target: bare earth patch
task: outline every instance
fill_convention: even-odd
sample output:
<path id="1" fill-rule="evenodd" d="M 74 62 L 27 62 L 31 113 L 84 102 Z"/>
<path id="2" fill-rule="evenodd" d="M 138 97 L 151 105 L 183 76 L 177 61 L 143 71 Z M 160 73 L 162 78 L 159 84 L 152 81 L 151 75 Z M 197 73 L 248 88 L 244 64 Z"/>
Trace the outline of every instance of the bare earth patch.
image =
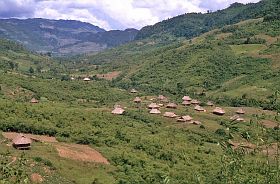
<path id="1" fill-rule="evenodd" d="M 272 144 L 267 147 L 264 146 L 262 152 L 262 153 L 266 155 L 266 154 L 270 156 L 276 156 L 277 154 L 277 143 L 274 143 Z M 280 151 L 280 149 L 278 152 L 279 155 Z"/>
<path id="2" fill-rule="evenodd" d="M 279 125 L 275 122 L 267 120 L 263 120 L 262 122 L 262 126 L 263 125 L 267 128 L 273 128 L 278 126 Z"/>
<path id="3" fill-rule="evenodd" d="M 121 72 L 117 71 L 113 71 L 115 72 L 111 72 L 106 74 L 98 74 L 96 75 L 97 77 L 102 79 L 111 80 L 118 77 Z"/>
<path id="4" fill-rule="evenodd" d="M 94 162 L 98 163 L 109 164 L 108 160 L 105 158 L 98 152 L 90 147 L 86 145 L 71 144 L 67 144 L 63 143 L 61 144 L 56 144 L 55 146 L 58 152 L 59 156 L 70 159 L 88 162 Z"/>
<path id="5" fill-rule="evenodd" d="M 43 178 L 40 174 L 36 173 L 32 173 L 34 174 L 31 174 L 31 179 L 32 183 L 42 183 L 43 182 Z"/>
<path id="6" fill-rule="evenodd" d="M 51 143 L 58 142 L 55 137 L 46 136 L 40 135 L 26 134 L 22 134 L 29 138 L 35 141 L 42 142 L 47 142 Z M 19 135 L 19 133 L 13 132 L 3 132 L 2 135 L 7 139 L 13 140 L 11 139 L 13 139 Z"/>

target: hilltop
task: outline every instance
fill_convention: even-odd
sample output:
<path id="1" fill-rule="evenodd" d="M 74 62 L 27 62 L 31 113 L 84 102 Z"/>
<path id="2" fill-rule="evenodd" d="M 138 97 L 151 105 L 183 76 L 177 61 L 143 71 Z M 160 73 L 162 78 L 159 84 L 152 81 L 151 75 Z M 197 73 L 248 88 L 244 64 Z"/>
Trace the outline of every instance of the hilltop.
<path id="1" fill-rule="evenodd" d="M 81 54 L 90 52 L 93 53 L 102 51 L 102 50 L 128 42 L 134 39 L 138 31 L 135 29 L 129 29 L 122 31 L 115 30 L 111 31 L 107 31 L 91 24 L 72 20 L 52 20 L 37 18 L 33 19 L 0 19 L 0 38 L 10 39 L 11 40 L 16 41 L 24 45 L 31 50 L 42 53 L 51 53 L 56 56 Z"/>

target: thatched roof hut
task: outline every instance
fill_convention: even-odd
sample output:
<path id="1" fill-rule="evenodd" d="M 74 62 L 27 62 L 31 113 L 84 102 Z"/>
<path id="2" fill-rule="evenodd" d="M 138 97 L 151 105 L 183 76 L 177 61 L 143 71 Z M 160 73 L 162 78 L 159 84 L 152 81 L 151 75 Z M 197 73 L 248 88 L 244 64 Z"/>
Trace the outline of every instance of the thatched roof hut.
<path id="1" fill-rule="evenodd" d="M 208 101 L 207 104 L 207 106 L 214 106 L 214 103 L 212 101 Z"/>
<path id="2" fill-rule="evenodd" d="M 196 105 L 194 109 L 197 111 L 202 112 L 206 112 L 206 110 L 202 107 L 198 105 Z"/>
<path id="3" fill-rule="evenodd" d="M 245 111 L 241 108 L 237 110 L 236 113 L 239 114 L 245 114 Z"/>
<path id="4" fill-rule="evenodd" d="M 141 101 L 142 101 L 140 97 L 136 97 L 133 101 L 136 103 L 141 103 Z"/>
<path id="5" fill-rule="evenodd" d="M 89 81 L 92 80 L 88 77 L 86 77 L 82 80 L 85 81 Z"/>
<path id="6" fill-rule="evenodd" d="M 119 107 L 115 108 L 112 112 L 112 114 L 119 115 L 120 115 L 124 114 L 125 110 Z"/>
<path id="7" fill-rule="evenodd" d="M 159 101 L 164 102 L 168 102 L 168 101 L 167 97 L 163 96 L 164 95 L 159 95 L 158 98 Z"/>
<path id="8" fill-rule="evenodd" d="M 155 103 L 151 103 L 148 107 L 150 109 L 159 109 L 161 107 Z"/>
<path id="9" fill-rule="evenodd" d="M 187 115 L 188 116 L 182 116 L 177 119 L 178 122 L 188 122 L 192 121 L 193 118 L 191 116 Z"/>
<path id="10" fill-rule="evenodd" d="M 217 107 L 213 110 L 213 114 L 220 115 L 224 115 L 225 113 L 225 112 L 222 108 L 218 107 Z"/>
<path id="11" fill-rule="evenodd" d="M 182 105 L 187 106 L 191 105 L 191 102 L 189 101 L 184 101 L 183 100 Z"/>
<path id="12" fill-rule="evenodd" d="M 191 101 L 192 100 L 189 96 L 185 96 L 181 99 L 184 101 Z"/>
<path id="13" fill-rule="evenodd" d="M 160 114 L 161 112 L 157 109 L 153 108 L 155 109 L 150 109 L 152 110 L 148 113 L 153 114 Z"/>
<path id="14" fill-rule="evenodd" d="M 176 109 L 177 108 L 177 104 L 173 103 L 169 103 L 169 105 L 168 103 L 166 107 L 169 108 Z"/>
<path id="15" fill-rule="evenodd" d="M 134 93 L 138 93 L 138 91 L 134 89 L 130 89 L 132 90 L 129 92 Z"/>
<path id="16" fill-rule="evenodd" d="M 200 101 L 199 101 L 195 99 L 194 98 L 191 102 L 191 104 L 197 105 L 200 104 Z"/>
<path id="17" fill-rule="evenodd" d="M 39 102 L 36 98 L 32 98 L 30 101 L 30 103 L 39 103 Z"/>
<path id="18" fill-rule="evenodd" d="M 166 117 L 171 118 L 175 118 L 178 116 L 173 112 L 165 112 L 163 116 Z"/>
<path id="19" fill-rule="evenodd" d="M 31 139 L 27 137 L 22 134 L 20 134 L 12 140 L 13 146 L 18 149 L 30 149 L 32 141 Z"/>

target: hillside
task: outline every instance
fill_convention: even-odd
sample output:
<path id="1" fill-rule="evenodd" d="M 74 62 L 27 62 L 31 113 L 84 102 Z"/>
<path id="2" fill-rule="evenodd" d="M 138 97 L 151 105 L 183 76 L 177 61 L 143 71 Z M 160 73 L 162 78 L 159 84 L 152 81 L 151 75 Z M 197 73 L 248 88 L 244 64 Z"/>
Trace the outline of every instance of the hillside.
<path id="1" fill-rule="evenodd" d="M 248 184 L 280 183 L 280 85 L 280 20 L 273 13 L 256 19 L 250 19 L 217 28 L 195 37 L 166 40 L 163 35 L 163 41 L 149 37 L 131 42 L 93 55 L 83 55 L 66 58 L 53 58 L 46 54 L 40 54 L 30 51 L 20 44 L 4 39 L 0 42 L 0 183 L 22 183 L 109 184 Z M 30 150 L 15 149 L 18 145 L 13 144 L 12 139 L 18 136 L 24 136 L 32 141 Z M 160 114 L 151 114 L 150 103 L 156 103 Z M 182 98 L 186 94 L 194 100 L 188 105 L 182 104 Z M 119 115 L 112 112 L 116 107 L 124 109 L 124 113 Z M 107 41 L 121 33 L 117 31 L 111 31 Z M 159 94 L 166 96 L 167 100 L 158 99 Z M 107 34 L 100 29 L 100 32 L 91 34 Z M 235 3 L 236 8 L 245 7 Z M 137 96 L 141 101 L 135 102 Z M 220 112 L 215 111 L 220 106 Z M 132 93 L 134 87 L 137 91 Z"/>
<path id="2" fill-rule="evenodd" d="M 279 20 L 272 20 L 254 19 L 217 29 L 196 38 L 174 42 L 173 44 L 165 45 L 147 40 L 136 42 L 87 58 L 85 63 L 98 65 L 99 73 L 117 71 L 122 72 L 120 76 L 112 81 L 114 84 L 127 89 L 132 87 L 144 90 L 151 93 L 164 93 L 176 96 L 186 94 L 201 95 L 209 99 L 215 100 L 232 105 L 249 105 L 262 106 L 268 108 L 272 108 L 267 106 L 275 92 L 280 89 L 277 83 L 279 80 Z"/>
<path id="3" fill-rule="evenodd" d="M 234 3 L 228 8 L 223 10 L 219 10 L 215 12 L 209 12 L 205 14 L 199 13 L 190 13 L 178 16 L 158 23 L 154 25 L 145 27 L 140 30 L 136 37 L 137 40 L 148 38 L 158 39 L 162 40 L 178 38 L 179 37 L 192 38 L 200 35 L 216 28 L 219 28 L 228 25 L 240 22 L 240 21 L 254 18 L 258 18 L 266 16 L 274 16 L 279 19 L 280 4 L 280 0 L 264 0 L 254 4 L 253 3 L 245 5 L 240 3 Z"/>
<path id="4" fill-rule="evenodd" d="M 122 31 L 107 31 L 91 24 L 77 21 L 67 20 L 59 20 L 37 19 L 0 19 L 0 38 L 10 39 L 18 42 L 24 45 L 34 51 L 45 53 L 50 52 L 54 55 L 72 55 L 85 53 L 89 52 L 93 53 L 128 42 L 133 40 L 138 31 L 134 29 L 130 29 Z"/>
<path id="5" fill-rule="evenodd" d="M 192 106 L 187 107 L 180 105 L 176 109 L 160 108 L 162 113 L 172 111 L 179 115 L 190 115 L 196 120 L 202 122 L 202 125 L 178 122 L 174 119 L 150 114 L 146 106 L 152 101 L 160 103 L 157 99 L 157 91 L 152 92 L 143 84 L 146 88 L 139 88 L 139 93 L 132 94 L 125 90 L 113 86 L 114 82 L 96 78 L 92 81 L 72 80 L 62 80 L 50 70 L 43 75 L 39 70 L 32 73 L 21 68 L 5 67 L 0 66 L 0 73 L 0 113 L 0 143 L 1 147 L 0 154 L 0 182 L 6 182 L 19 183 L 23 181 L 27 183 L 38 178 L 44 183 L 76 183 L 80 184 L 101 183 L 133 184 L 148 183 L 169 183 L 173 184 L 189 182 L 194 184 L 198 182 L 215 184 L 234 183 L 243 183 L 254 178 L 253 183 L 263 183 L 267 181 L 275 183 L 279 182 L 276 150 L 275 146 L 279 139 L 279 130 L 276 126 L 279 117 L 276 112 L 253 108 L 243 107 L 246 112 L 245 122 L 239 123 L 230 121 L 230 117 L 234 115 L 237 108 L 222 106 L 226 111 L 226 116 L 217 116 L 212 113 L 213 107 L 204 107 L 208 112 L 196 112 Z M 21 64 L 31 65 L 35 67 L 39 63 L 44 63 L 48 56 L 38 56 L 27 51 L 21 46 L 8 41 L 2 41 L 1 56 L 7 52 L 9 58 L 15 58 Z M 14 149 L 6 135 L 16 134 L 12 132 L 28 133 L 33 137 L 42 137 L 43 141 L 34 141 L 31 145 L 31 149 L 24 151 Z M 126 113 L 121 116 L 111 114 L 114 104 L 118 104 L 125 108 Z M 93 151 L 100 153 L 111 164 L 104 164 L 92 161 L 96 157 L 96 153 L 89 158 Z M 167 49 L 179 49 L 175 44 L 168 47 L 162 46 L 158 48 L 148 49 L 152 52 L 158 50 L 160 54 L 164 48 L 167 55 Z M 131 101 L 137 96 L 141 96 L 142 102 L 139 106 Z M 181 98 L 170 95 L 169 100 L 179 102 Z M 38 98 L 39 103 L 29 103 L 32 97 Z M 263 127 L 262 121 L 269 123 L 270 127 Z M 28 60 L 36 56 L 31 64 L 21 58 Z M 142 51 L 152 46 L 141 46 Z M 131 48 L 130 52 L 136 49 L 130 45 L 125 47 Z M 197 99 L 204 101 L 202 105 L 206 103 L 202 96 Z M 133 62 L 138 62 L 136 58 L 132 56 Z M 156 89 L 151 84 L 150 90 Z M 45 79 L 45 75 L 53 76 Z M 266 150 L 269 154 L 265 155 Z"/>

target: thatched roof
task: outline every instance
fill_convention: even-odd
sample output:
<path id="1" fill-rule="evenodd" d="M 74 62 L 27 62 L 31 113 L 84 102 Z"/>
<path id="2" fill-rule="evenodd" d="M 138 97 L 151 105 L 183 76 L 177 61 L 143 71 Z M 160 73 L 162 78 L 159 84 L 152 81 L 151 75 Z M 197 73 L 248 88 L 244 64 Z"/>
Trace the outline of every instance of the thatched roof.
<path id="1" fill-rule="evenodd" d="M 159 100 L 163 100 L 167 98 L 166 97 L 162 95 L 159 95 L 158 98 Z"/>
<path id="2" fill-rule="evenodd" d="M 245 111 L 241 108 L 237 110 L 236 113 L 239 114 L 245 114 Z"/>
<path id="3" fill-rule="evenodd" d="M 182 116 L 177 119 L 178 122 L 184 122 L 191 121 L 193 118 L 191 116 L 187 115 L 188 116 Z"/>
<path id="4" fill-rule="evenodd" d="M 199 101 L 195 99 L 194 99 L 190 102 L 193 104 L 200 104 L 200 101 Z"/>
<path id="5" fill-rule="evenodd" d="M 117 108 L 115 108 L 112 112 L 112 114 L 121 115 L 125 112 L 125 110 L 119 107 Z"/>
<path id="6" fill-rule="evenodd" d="M 165 117 L 174 118 L 178 116 L 173 112 L 165 112 L 163 116 Z"/>
<path id="7" fill-rule="evenodd" d="M 22 134 L 20 134 L 12 140 L 13 144 L 13 145 L 17 146 L 24 145 L 29 145 L 33 142 L 32 141 L 31 139 L 27 137 Z"/>
<path id="8" fill-rule="evenodd" d="M 194 109 L 197 111 L 202 112 L 206 112 L 206 110 L 202 107 L 198 105 L 196 105 Z"/>
<path id="9" fill-rule="evenodd" d="M 153 114 L 160 114 L 161 112 L 157 109 L 153 108 L 155 109 L 150 109 L 152 110 L 148 113 Z"/>
<path id="10" fill-rule="evenodd" d="M 173 103 L 168 103 L 170 104 L 166 104 L 168 105 L 165 107 L 170 108 L 176 109 L 177 108 L 177 104 Z"/>
<path id="11" fill-rule="evenodd" d="M 158 97 L 158 101 L 159 100 L 162 102 L 168 102 L 168 101 L 167 97 L 163 96 L 164 95 L 159 95 Z"/>
<path id="12" fill-rule="evenodd" d="M 30 101 L 30 103 L 39 103 L 39 102 L 36 98 L 32 98 Z"/>
<path id="13" fill-rule="evenodd" d="M 136 97 L 133 101 L 136 103 L 140 103 L 142 101 L 140 97 Z"/>
<path id="14" fill-rule="evenodd" d="M 192 104 L 191 103 L 190 101 L 183 101 L 182 104 L 183 105 L 187 106 Z"/>
<path id="15" fill-rule="evenodd" d="M 185 96 L 181 99 L 184 101 L 191 101 L 192 100 L 189 96 Z"/>
<path id="16" fill-rule="evenodd" d="M 134 89 L 130 89 L 132 90 L 129 92 L 133 93 L 137 93 L 138 91 Z"/>
<path id="17" fill-rule="evenodd" d="M 222 108 L 218 107 L 216 107 L 213 111 L 214 114 L 219 115 L 224 115 L 225 113 L 225 112 Z"/>
<path id="18" fill-rule="evenodd" d="M 214 103 L 212 101 L 208 101 L 207 104 L 207 106 L 214 106 Z"/>
<path id="19" fill-rule="evenodd" d="M 90 81 L 91 79 L 87 77 L 86 77 L 82 80 L 85 81 Z"/>
<path id="20" fill-rule="evenodd" d="M 148 107 L 150 109 L 159 109 L 161 107 L 155 103 L 151 103 Z"/>

